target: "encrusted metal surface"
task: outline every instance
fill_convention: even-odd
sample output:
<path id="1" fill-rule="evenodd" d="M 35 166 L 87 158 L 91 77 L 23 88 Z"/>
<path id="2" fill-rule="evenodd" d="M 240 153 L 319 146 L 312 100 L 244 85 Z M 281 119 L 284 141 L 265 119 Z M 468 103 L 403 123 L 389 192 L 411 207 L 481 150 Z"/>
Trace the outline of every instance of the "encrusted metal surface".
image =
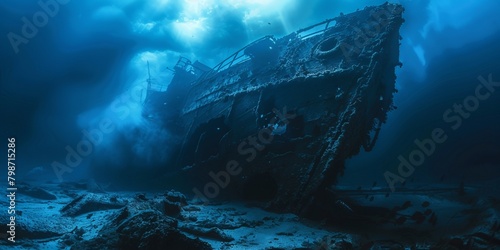
<path id="1" fill-rule="evenodd" d="M 403 8 L 399 5 L 385 4 L 377 7 L 369 7 L 351 14 L 340 16 L 280 38 L 266 37 L 257 41 L 242 49 L 213 69 L 199 74 L 188 91 L 175 119 L 175 124 L 183 136 L 183 141 L 179 143 L 179 151 L 174 163 L 178 169 L 189 167 L 187 173 L 193 182 L 202 185 L 212 180 L 207 172 L 225 171 L 228 161 L 235 161 L 243 169 L 237 176 L 230 176 L 233 193 L 254 199 L 266 200 L 268 209 L 301 213 L 323 196 L 322 191 L 336 182 L 337 177 L 344 172 L 344 160 L 358 153 L 362 145 L 369 151 L 373 146 L 380 125 L 385 122 L 387 112 L 391 110 L 396 77 L 394 70 L 399 63 L 399 28 L 403 22 L 402 16 Z M 267 180 L 262 184 L 270 194 L 260 196 L 253 191 L 246 191 L 258 178 Z"/>

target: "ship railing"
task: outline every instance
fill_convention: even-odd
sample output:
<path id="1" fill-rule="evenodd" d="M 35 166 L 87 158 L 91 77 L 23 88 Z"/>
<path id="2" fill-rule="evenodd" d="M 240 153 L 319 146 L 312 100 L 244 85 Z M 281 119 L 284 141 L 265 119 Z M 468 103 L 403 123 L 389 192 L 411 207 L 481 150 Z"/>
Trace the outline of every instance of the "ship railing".
<path id="1" fill-rule="evenodd" d="M 234 53 L 221 62 L 215 66 L 209 71 L 202 75 L 197 82 L 201 82 L 206 80 L 210 78 L 216 74 L 234 65 L 242 63 L 250 60 L 251 58 L 247 55 L 246 55 L 244 51 L 249 47 L 254 45 L 264 40 L 272 38 L 272 36 L 265 36 L 247 45 Z"/>
<path id="2" fill-rule="evenodd" d="M 323 34 L 326 30 L 335 25 L 337 19 L 333 18 L 332 19 L 328 19 L 324 21 L 310 26 L 299 30 L 296 32 L 297 36 L 298 37 L 303 40 L 318 35 Z"/>
<path id="3" fill-rule="evenodd" d="M 158 92 L 165 92 L 167 88 L 168 85 L 155 83 L 152 83 L 149 88 L 149 90 L 152 90 Z"/>
<path id="4" fill-rule="evenodd" d="M 264 40 L 272 38 L 272 36 L 265 36 L 251 43 L 237 51 L 215 66 L 209 71 L 202 75 L 194 84 L 202 82 L 212 77 L 218 73 L 234 65 L 250 60 L 250 57 L 244 53 L 245 49 L 258 43 Z M 326 30 L 335 25 L 335 17 L 299 30 L 295 32 L 297 36 L 303 40 L 311 37 L 316 35 L 323 34 Z"/>
<path id="5" fill-rule="evenodd" d="M 174 70 L 183 70 L 187 72 L 192 72 L 192 64 L 190 60 L 184 57 L 180 56 L 178 60 L 178 61 L 174 67 Z"/>

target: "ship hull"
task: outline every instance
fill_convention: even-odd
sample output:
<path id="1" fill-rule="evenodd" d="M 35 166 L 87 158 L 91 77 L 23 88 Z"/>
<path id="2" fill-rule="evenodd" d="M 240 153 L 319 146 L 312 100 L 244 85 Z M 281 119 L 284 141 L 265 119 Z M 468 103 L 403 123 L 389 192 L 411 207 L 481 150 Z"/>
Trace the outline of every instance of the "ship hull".
<path id="1" fill-rule="evenodd" d="M 307 34 L 302 30 L 279 39 L 268 37 L 248 47 L 243 51 L 250 59 L 224 68 L 220 67 L 204 74 L 195 82 L 186 97 L 186 101 L 174 125 L 184 133 L 179 144 L 179 150 L 173 163 L 189 180 L 198 198 L 209 199 L 233 195 L 251 200 L 262 201 L 267 208 L 278 211 L 305 213 L 324 196 L 323 192 L 332 185 L 343 172 L 345 160 L 357 154 L 362 147 L 369 151 L 373 146 L 380 128 L 386 119 L 386 115 L 393 107 L 392 99 L 395 92 L 395 68 L 399 63 L 399 28 L 403 21 L 402 16 L 403 8 L 398 5 L 385 4 L 377 7 L 369 7 L 354 13 L 325 21 L 322 25 L 326 26 L 319 32 Z"/>

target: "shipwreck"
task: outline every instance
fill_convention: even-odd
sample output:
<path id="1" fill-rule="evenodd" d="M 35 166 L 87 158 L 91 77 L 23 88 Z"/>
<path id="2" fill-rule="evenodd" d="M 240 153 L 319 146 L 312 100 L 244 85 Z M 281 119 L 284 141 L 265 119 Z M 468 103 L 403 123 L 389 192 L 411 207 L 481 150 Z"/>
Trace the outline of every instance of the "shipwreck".
<path id="1" fill-rule="evenodd" d="M 261 202 L 266 209 L 304 214 L 313 214 L 316 208 L 328 202 L 331 188 L 343 173 L 345 160 L 359 153 L 362 147 L 368 151 L 373 148 L 379 131 L 393 105 L 393 95 L 396 91 L 395 84 L 395 66 L 401 66 L 399 55 L 400 36 L 399 29 L 404 21 L 402 17 L 403 6 L 387 3 L 380 6 L 370 7 L 318 23 L 280 38 L 267 36 L 253 42 L 236 52 L 213 68 L 181 57 L 175 66 L 173 78 L 166 89 L 159 88 L 149 82 L 143 111 L 143 115 L 149 119 L 161 122 L 164 127 L 178 134 L 180 139 L 173 143 L 176 149 L 170 165 L 179 170 L 177 178 L 205 199 L 233 196 Z M 227 184 L 232 186 L 222 190 Z"/>

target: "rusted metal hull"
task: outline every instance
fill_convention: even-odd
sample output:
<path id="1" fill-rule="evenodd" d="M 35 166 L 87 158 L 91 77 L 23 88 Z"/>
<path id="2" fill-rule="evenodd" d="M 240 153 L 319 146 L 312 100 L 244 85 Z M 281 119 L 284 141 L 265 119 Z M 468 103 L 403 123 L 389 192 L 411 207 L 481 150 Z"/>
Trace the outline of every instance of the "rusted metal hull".
<path id="1" fill-rule="evenodd" d="M 226 61 L 211 71 L 206 72 L 193 83 L 175 120 L 175 125 L 183 135 L 173 164 L 179 169 L 189 169 L 184 172 L 203 194 L 205 183 L 215 182 L 217 174 L 224 183 L 228 165 L 239 167 L 240 172 L 229 174 L 231 187 L 218 193 L 228 192 L 243 198 L 264 201 L 267 207 L 274 210 L 302 213 L 323 199 L 322 191 L 336 183 L 336 178 L 344 172 L 344 160 L 357 154 L 362 146 L 369 151 L 377 137 L 378 128 L 386 121 L 386 113 L 393 108 L 392 98 L 395 91 L 395 67 L 399 64 L 399 28 L 403 22 L 402 16 L 403 8 L 398 5 L 386 4 L 378 7 L 368 7 L 363 10 L 336 18 L 278 39 L 267 37 L 241 51 L 247 58 L 241 58 L 237 52 L 232 59 L 241 61 Z"/>

